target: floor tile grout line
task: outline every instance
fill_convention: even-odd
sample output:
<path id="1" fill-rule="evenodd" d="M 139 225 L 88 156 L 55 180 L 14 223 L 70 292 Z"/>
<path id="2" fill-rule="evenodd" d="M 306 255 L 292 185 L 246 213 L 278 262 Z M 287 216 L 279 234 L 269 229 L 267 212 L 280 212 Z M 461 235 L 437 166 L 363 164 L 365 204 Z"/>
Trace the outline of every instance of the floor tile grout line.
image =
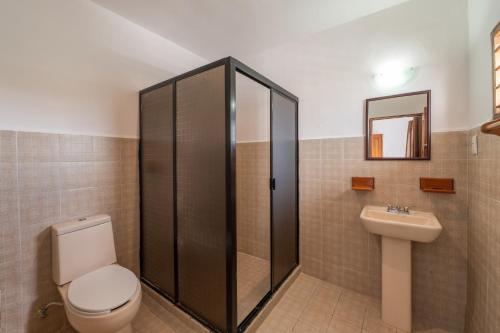
<path id="1" fill-rule="evenodd" d="M 340 302 L 341 302 L 342 296 L 343 295 L 345 291 L 344 288 L 341 288 L 340 293 L 337 299 L 337 301 L 333 310 L 333 312 L 331 316 L 332 316 L 332 318 L 334 317 Z"/>
<path id="2" fill-rule="evenodd" d="M 364 306 L 363 323 L 362 321 L 361 331 L 359 332 L 363 332 L 365 329 L 365 324 L 367 324 L 367 320 L 368 312 L 367 306 Z"/>
<path id="3" fill-rule="evenodd" d="M 147 304 L 141 302 L 144 307 L 146 307 L 149 312 L 160 322 L 161 322 L 162 326 L 164 326 L 170 329 L 170 326 L 164 322 L 164 320 L 159 316 L 151 309 L 150 308 Z"/>
<path id="4" fill-rule="evenodd" d="M 360 329 L 359 328 L 359 333 L 369 333 L 367 329 L 365 329 L 365 324 L 367 321 L 368 310 L 368 306 L 369 305 L 366 304 L 362 305 L 363 309 L 363 321 L 362 321 Z M 337 306 L 336 304 L 335 310 L 332 317 L 331 321 L 332 323 L 335 319 L 335 313 L 339 304 L 347 297 L 346 294 L 348 290 L 342 287 L 341 292 L 341 293 L 338 299 Z"/>
<path id="5" fill-rule="evenodd" d="M 310 295 L 305 303 L 306 304 L 302 309 L 300 313 L 295 320 L 295 321 L 292 327 L 292 332 L 293 332 L 305 310 L 307 307 L 307 303 L 308 305 L 314 295 L 315 292 L 319 286 L 320 280 L 316 284 Z"/>
<path id="6" fill-rule="evenodd" d="M 328 323 L 326 331 L 328 331 L 329 328 L 332 324 L 335 319 L 335 314 L 337 310 L 337 306 L 338 307 L 341 300 L 342 296 L 344 293 L 344 288 L 341 288 L 341 287 L 339 296 L 338 294 L 337 300 L 334 307 L 333 311 L 330 317 L 329 323 Z"/>

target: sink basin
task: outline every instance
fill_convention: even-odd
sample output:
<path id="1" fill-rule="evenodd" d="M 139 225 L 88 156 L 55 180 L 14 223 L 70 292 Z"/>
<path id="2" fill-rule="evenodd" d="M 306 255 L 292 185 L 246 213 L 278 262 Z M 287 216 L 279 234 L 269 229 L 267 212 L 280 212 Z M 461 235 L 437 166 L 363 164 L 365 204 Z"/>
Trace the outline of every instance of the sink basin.
<path id="1" fill-rule="evenodd" d="M 434 214 L 428 212 L 412 211 L 408 214 L 388 212 L 385 207 L 373 206 L 365 206 L 360 215 L 363 225 L 369 232 L 380 235 L 394 238 L 427 243 L 432 242 L 438 237 L 442 230 L 442 227 Z"/>
<path id="2" fill-rule="evenodd" d="M 408 214 L 387 211 L 386 207 L 372 206 L 364 206 L 360 216 L 362 223 L 367 231 L 382 236 L 382 320 L 390 325 L 407 332 L 411 332 L 412 326 L 411 287 L 411 241 L 427 243 L 434 241 L 442 231 L 442 227 L 434 214 L 428 212 L 412 211 Z"/>

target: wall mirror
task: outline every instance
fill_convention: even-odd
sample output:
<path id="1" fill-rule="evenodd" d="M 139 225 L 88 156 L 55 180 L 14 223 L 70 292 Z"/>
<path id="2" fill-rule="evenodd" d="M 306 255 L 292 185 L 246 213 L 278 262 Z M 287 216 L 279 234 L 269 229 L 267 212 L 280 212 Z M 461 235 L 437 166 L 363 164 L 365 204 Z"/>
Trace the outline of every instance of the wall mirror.
<path id="1" fill-rule="evenodd" d="M 420 91 L 411 93 L 367 99 L 366 104 L 365 131 L 365 151 L 367 160 L 429 160 L 431 147 L 430 136 L 430 109 L 431 91 Z"/>

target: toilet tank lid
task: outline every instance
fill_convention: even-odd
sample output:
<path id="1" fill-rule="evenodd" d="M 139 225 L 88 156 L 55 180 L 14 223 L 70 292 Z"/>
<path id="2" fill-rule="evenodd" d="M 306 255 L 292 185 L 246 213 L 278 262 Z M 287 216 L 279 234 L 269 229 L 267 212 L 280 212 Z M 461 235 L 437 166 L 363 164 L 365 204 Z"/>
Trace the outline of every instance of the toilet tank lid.
<path id="1" fill-rule="evenodd" d="M 109 215 L 99 214 L 101 215 L 96 215 L 75 219 L 69 221 L 56 224 L 52 225 L 52 230 L 55 235 L 62 235 L 76 231 L 99 225 L 104 223 L 111 222 L 111 219 Z"/>

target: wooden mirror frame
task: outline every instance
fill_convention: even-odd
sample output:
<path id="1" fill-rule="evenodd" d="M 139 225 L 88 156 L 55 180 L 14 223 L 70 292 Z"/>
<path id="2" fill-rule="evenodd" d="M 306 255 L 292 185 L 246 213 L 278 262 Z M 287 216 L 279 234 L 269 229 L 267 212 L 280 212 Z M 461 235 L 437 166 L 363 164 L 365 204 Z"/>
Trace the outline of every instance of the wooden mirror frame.
<path id="1" fill-rule="evenodd" d="M 365 117 L 364 121 L 365 135 L 365 159 L 372 161 L 404 160 L 427 161 L 431 159 L 431 90 L 425 90 L 423 91 L 419 91 L 407 93 L 386 96 L 367 99 L 365 101 Z M 371 122 L 369 116 L 369 103 L 375 101 L 394 98 L 410 96 L 417 95 L 422 95 L 424 94 L 426 95 L 427 103 L 427 127 L 426 134 L 428 145 L 428 153 L 426 157 L 420 157 L 416 158 L 410 157 L 389 157 L 385 158 L 371 157 L 370 150 L 370 146 Z M 391 118 L 394 116 L 387 116 L 386 118 Z M 408 116 L 412 116 L 410 113 Z"/>

